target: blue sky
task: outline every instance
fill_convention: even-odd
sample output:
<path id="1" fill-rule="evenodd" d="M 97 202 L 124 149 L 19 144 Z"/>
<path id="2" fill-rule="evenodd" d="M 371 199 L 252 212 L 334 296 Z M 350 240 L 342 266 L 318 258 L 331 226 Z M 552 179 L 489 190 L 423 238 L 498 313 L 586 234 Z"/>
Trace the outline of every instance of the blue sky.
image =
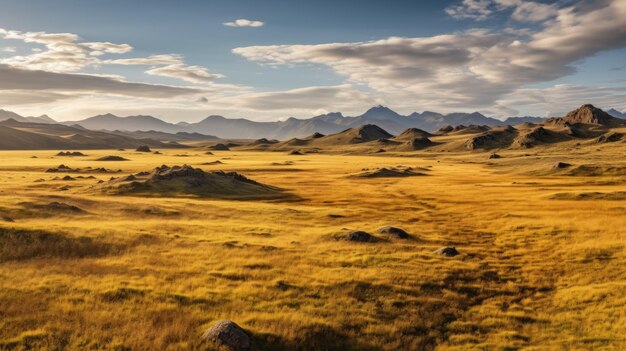
<path id="1" fill-rule="evenodd" d="M 380 102 L 403 113 L 427 110 L 446 112 L 475 110 L 497 117 L 516 115 L 556 115 L 588 101 L 606 108 L 626 109 L 626 7 L 623 0 L 538 2 L 517 0 L 401 1 L 161 1 L 2 0 L 0 12 L 0 74 L 17 81 L 0 84 L 0 107 L 24 114 L 36 115 L 46 113 L 60 120 L 77 119 L 98 113 L 151 114 L 172 121 L 194 121 L 213 113 L 268 121 L 291 116 L 304 117 L 333 110 L 355 115 Z M 241 19 L 263 22 L 253 26 L 230 26 L 224 24 Z M 111 43 L 103 51 L 83 43 Z M 40 39 L 61 32 L 74 37 Z M 154 55 L 170 55 L 154 62 Z"/>

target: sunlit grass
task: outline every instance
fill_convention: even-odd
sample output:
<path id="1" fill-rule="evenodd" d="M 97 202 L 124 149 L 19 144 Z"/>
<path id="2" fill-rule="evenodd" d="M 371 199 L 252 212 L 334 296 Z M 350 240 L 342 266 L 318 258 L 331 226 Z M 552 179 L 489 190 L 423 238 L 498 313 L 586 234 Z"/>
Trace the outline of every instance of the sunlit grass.
<path id="1" fill-rule="evenodd" d="M 620 201 L 551 200 L 554 193 L 595 191 L 610 192 L 626 190 L 626 182 L 620 177 L 533 176 L 532 171 L 548 169 L 566 154 L 563 150 L 537 149 L 538 157 L 520 157 L 527 151 L 503 152 L 504 158 L 490 164 L 486 154 L 452 153 L 424 155 L 349 156 L 314 154 L 297 156 L 284 153 L 220 152 L 206 156 L 203 150 L 187 150 L 188 157 L 177 157 L 181 150 L 160 150 L 163 155 L 118 151 L 86 151 L 87 157 L 53 157 L 53 151 L 1 152 L 0 215 L 15 221 L 0 221 L 0 227 L 52 235 L 53 241 L 39 240 L 20 255 L 6 255 L 0 264 L 0 349 L 79 350 L 182 350 L 205 349 L 198 336 L 216 319 L 230 318 L 253 334 L 257 349 L 314 350 L 619 350 L 626 347 L 625 283 L 626 206 Z M 297 196 L 299 200 L 237 201 L 193 198 L 106 196 L 88 188 L 98 179 L 50 180 L 57 175 L 43 172 L 62 163 L 73 168 L 96 167 L 121 168 L 124 175 L 166 165 L 190 164 L 208 170 L 236 170 L 259 182 L 280 187 Z M 356 243 L 335 240 L 332 236 L 346 228 L 374 232 L 385 224 L 404 228 L 414 240 L 393 240 L 376 243 Z M 398 165 L 429 168 L 427 177 L 356 179 L 348 176 L 363 169 Z M 22 202 L 44 204 L 59 201 L 80 207 L 85 213 L 46 213 L 26 210 Z M 591 148 L 575 157 L 575 162 L 623 165 L 619 147 L 612 158 L 606 149 L 600 157 Z M 432 254 L 435 249 L 448 244 L 457 246 L 462 255 L 449 259 Z M 97 157 L 116 154 L 131 160 L 122 162 L 96 162 Z M 93 174 L 99 179 L 108 180 L 112 174 Z M 223 164 L 199 166 L 220 159 Z M 3 241 L 4 249 L 17 242 Z"/>

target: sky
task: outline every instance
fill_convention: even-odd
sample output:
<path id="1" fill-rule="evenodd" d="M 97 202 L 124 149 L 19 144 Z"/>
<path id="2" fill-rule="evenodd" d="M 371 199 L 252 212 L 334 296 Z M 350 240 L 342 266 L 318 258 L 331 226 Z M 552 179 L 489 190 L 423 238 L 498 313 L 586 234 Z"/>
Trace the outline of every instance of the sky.
<path id="1" fill-rule="evenodd" d="M 387 1 L 185 0 L 129 1 L 125 0 L 0 0 L 0 108 L 31 116 L 46 114 L 60 121 L 77 120 L 98 114 L 151 115 L 172 122 L 194 122 L 212 114 L 263 121 L 292 117 L 305 118 L 337 110 L 347 115 L 359 115 L 372 106 L 382 104 L 404 114 L 429 110 L 444 113 L 477 111 L 496 118 L 515 116 L 558 116 L 585 103 L 626 111 L 626 0 L 589 0 L 527 1 L 521 0 Z"/>

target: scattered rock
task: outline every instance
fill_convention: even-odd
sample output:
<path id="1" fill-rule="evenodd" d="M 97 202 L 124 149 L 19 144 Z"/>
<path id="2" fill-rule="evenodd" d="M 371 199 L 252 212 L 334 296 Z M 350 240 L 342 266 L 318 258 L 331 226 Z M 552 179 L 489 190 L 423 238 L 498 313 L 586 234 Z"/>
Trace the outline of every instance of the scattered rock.
<path id="1" fill-rule="evenodd" d="M 234 322 L 230 320 L 220 320 L 204 332 L 201 339 L 215 343 L 218 346 L 223 347 L 231 351 L 243 351 L 250 350 L 251 346 L 251 339 L 247 332 Z"/>
<path id="2" fill-rule="evenodd" d="M 554 169 L 563 169 L 567 168 L 571 166 L 571 164 L 563 162 L 557 162 L 551 167 Z"/>
<path id="3" fill-rule="evenodd" d="M 135 151 L 140 152 L 144 152 L 149 153 L 147 152 L 152 152 L 149 146 L 147 145 L 142 145 L 138 147 L 137 147 Z"/>
<path id="4" fill-rule="evenodd" d="M 390 226 L 386 226 L 379 229 L 378 228 L 378 233 L 381 234 L 400 239 L 406 239 L 410 238 L 409 234 L 407 232 L 400 228 Z"/>
<path id="5" fill-rule="evenodd" d="M 442 255 L 448 257 L 452 257 L 456 256 L 460 254 L 454 246 L 450 247 L 443 247 L 439 249 L 434 252 L 435 254 Z"/>

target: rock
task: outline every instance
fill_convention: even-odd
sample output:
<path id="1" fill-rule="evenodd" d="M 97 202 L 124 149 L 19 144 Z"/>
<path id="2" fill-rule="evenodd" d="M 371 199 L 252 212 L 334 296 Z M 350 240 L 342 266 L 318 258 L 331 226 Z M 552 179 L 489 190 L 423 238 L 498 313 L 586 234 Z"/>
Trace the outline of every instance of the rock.
<path id="1" fill-rule="evenodd" d="M 145 145 L 140 145 L 142 146 L 137 147 L 136 151 L 139 152 L 151 152 L 151 150 L 149 146 Z"/>
<path id="2" fill-rule="evenodd" d="M 553 166 L 552 168 L 555 169 L 562 169 L 567 168 L 571 166 L 571 164 L 563 162 L 556 162 Z"/>
<path id="3" fill-rule="evenodd" d="M 448 257 L 452 257 L 456 256 L 460 254 L 456 248 L 452 246 L 453 247 L 443 247 L 433 252 L 439 255 L 447 256 Z"/>
<path id="4" fill-rule="evenodd" d="M 386 226 L 379 229 L 378 228 L 378 233 L 381 234 L 401 239 L 406 239 L 410 238 L 409 234 L 407 232 L 400 228 L 390 226 Z"/>
<path id="5" fill-rule="evenodd" d="M 302 155 L 302 153 L 298 150 L 293 150 L 289 152 L 289 155 Z"/>
<path id="6" fill-rule="evenodd" d="M 492 153 L 491 155 L 490 153 L 489 159 L 498 159 L 502 157 L 500 155 L 496 153 Z"/>
<path id="7" fill-rule="evenodd" d="M 249 335 L 239 326 L 231 320 L 220 320 L 204 332 L 201 338 L 204 340 L 212 342 L 219 346 L 223 347 L 231 351 L 240 351 L 250 350 L 251 346 L 251 340 Z"/>
<path id="8" fill-rule="evenodd" d="M 352 231 L 347 234 L 347 238 L 349 241 L 360 242 L 370 242 L 374 241 L 374 239 L 371 234 L 368 233 L 364 231 Z"/>

